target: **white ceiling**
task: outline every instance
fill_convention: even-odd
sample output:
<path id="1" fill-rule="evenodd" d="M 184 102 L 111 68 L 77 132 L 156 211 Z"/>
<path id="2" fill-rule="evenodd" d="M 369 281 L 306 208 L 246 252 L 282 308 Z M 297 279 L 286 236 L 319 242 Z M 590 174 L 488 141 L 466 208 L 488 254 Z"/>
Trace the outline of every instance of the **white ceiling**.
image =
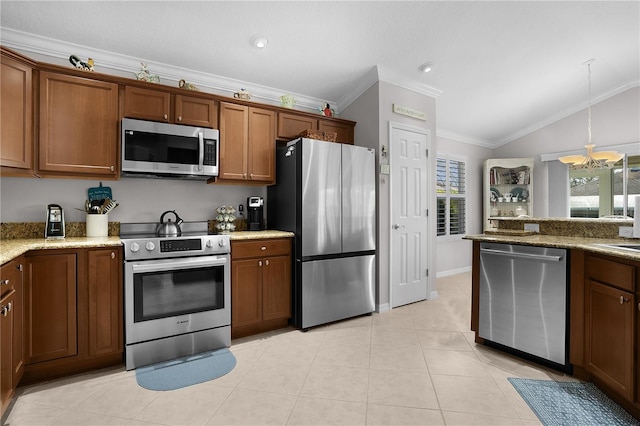
<path id="1" fill-rule="evenodd" d="M 291 93 L 301 98 L 327 101 L 340 112 L 361 91 L 373 72 L 378 78 L 437 97 L 437 135 L 488 146 L 498 146 L 587 106 L 587 69 L 584 62 L 592 58 L 592 94 L 596 101 L 640 84 L 640 1 L 500 1 L 330 2 L 213 1 L 203 2 L 164 1 L 142 2 L 45 2 L 1 0 L 0 9 L 3 44 L 10 46 L 21 32 L 76 44 L 74 53 L 82 57 L 102 51 L 125 55 L 133 61 L 147 60 L 150 70 L 166 65 L 196 71 L 201 79 L 222 77 L 255 93 Z M 265 35 L 270 43 L 260 52 L 249 45 L 254 35 Z M 418 72 L 419 65 L 432 61 L 434 70 L 428 74 Z M 102 58 L 93 56 L 99 69 Z"/>

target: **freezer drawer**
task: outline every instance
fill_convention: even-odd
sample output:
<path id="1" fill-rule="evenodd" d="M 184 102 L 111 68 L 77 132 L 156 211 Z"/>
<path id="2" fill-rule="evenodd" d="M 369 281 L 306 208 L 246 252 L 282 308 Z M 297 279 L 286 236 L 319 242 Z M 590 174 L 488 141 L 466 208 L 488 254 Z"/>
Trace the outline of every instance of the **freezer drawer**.
<path id="1" fill-rule="evenodd" d="M 375 255 L 371 255 L 302 262 L 301 294 L 302 298 L 302 322 L 301 326 L 303 329 L 334 321 L 373 312 L 374 307 Z"/>
<path id="2" fill-rule="evenodd" d="M 482 243 L 480 251 L 479 336 L 485 339 L 564 366 L 567 362 L 567 255 L 565 249 L 490 243 Z"/>

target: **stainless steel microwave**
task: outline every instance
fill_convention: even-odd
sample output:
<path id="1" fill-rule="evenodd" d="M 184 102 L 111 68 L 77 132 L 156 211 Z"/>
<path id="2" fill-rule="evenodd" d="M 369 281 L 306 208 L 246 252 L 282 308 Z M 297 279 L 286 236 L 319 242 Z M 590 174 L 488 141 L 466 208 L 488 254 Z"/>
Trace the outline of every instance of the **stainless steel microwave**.
<path id="1" fill-rule="evenodd" d="M 121 171 L 122 176 L 143 177 L 157 177 L 203 179 L 218 176 L 219 168 L 219 131 L 215 129 L 172 124 L 124 118 L 121 123 Z"/>

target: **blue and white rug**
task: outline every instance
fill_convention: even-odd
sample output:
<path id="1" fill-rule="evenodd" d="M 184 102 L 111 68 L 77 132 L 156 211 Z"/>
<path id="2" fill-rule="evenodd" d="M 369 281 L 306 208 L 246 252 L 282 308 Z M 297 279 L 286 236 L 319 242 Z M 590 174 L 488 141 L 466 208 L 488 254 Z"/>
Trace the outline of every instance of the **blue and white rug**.
<path id="1" fill-rule="evenodd" d="M 512 378 L 507 378 L 531 408 L 545 426 L 559 425 L 567 426 L 582 425 L 618 425 L 622 426 L 635 425 L 640 425 L 640 422 L 607 396 L 591 383 L 565 382 Z"/>
<path id="2" fill-rule="evenodd" d="M 202 353 L 138 368 L 135 370 L 137 383 L 148 390 L 162 391 L 173 390 L 215 379 L 228 373 L 236 366 L 236 357 L 226 348 Z"/>

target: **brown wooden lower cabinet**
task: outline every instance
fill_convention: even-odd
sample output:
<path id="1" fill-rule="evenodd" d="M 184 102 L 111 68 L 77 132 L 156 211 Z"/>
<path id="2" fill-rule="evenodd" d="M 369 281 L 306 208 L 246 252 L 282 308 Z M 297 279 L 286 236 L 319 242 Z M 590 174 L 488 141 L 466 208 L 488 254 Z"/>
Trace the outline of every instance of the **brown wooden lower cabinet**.
<path id="1" fill-rule="evenodd" d="M 633 294 L 619 289 L 590 280 L 586 280 L 586 336 L 585 341 L 586 369 L 627 399 L 632 400 L 633 392 L 633 385 L 634 326 L 633 317 L 635 305 L 635 298 Z"/>
<path id="2" fill-rule="evenodd" d="M 26 363 L 23 381 L 30 382 L 71 374 L 121 363 L 123 351 L 122 251 L 120 246 L 94 249 L 44 250 L 29 253 L 26 257 L 25 327 L 26 351 Z"/>
<path id="3" fill-rule="evenodd" d="M 0 267 L 0 387 L 1 415 L 3 415 L 24 372 L 23 309 L 24 290 L 23 283 L 24 259 L 20 257 Z"/>
<path id="4" fill-rule="evenodd" d="M 232 338 L 245 336 L 279 328 L 287 327 L 291 312 L 291 239 L 277 239 L 241 241 L 232 241 L 231 247 L 232 325 Z"/>
<path id="5" fill-rule="evenodd" d="M 640 298 L 640 277 L 638 273 L 640 262 L 616 257 L 591 253 L 587 251 L 581 256 L 572 256 L 572 261 L 583 265 L 582 276 L 572 267 L 572 275 L 579 277 L 581 281 L 572 278 L 571 301 L 572 314 L 582 313 L 573 317 L 570 333 L 579 334 L 572 337 L 572 350 L 581 356 L 572 356 L 575 376 L 591 381 L 631 413 L 640 418 L 639 388 L 640 384 L 640 317 L 638 313 Z M 582 342 L 582 347 L 575 347 Z M 580 332 L 584 337 L 581 341 Z"/>
<path id="6" fill-rule="evenodd" d="M 76 305 L 77 301 L 76 270 L 77 255 L 73 252 L 63 254 L 42 254 L 27 257 L 27 278 L 25 314 L 26 336 L 26 363 L 30 364 L 77 355 L 77 314 Z"/>

